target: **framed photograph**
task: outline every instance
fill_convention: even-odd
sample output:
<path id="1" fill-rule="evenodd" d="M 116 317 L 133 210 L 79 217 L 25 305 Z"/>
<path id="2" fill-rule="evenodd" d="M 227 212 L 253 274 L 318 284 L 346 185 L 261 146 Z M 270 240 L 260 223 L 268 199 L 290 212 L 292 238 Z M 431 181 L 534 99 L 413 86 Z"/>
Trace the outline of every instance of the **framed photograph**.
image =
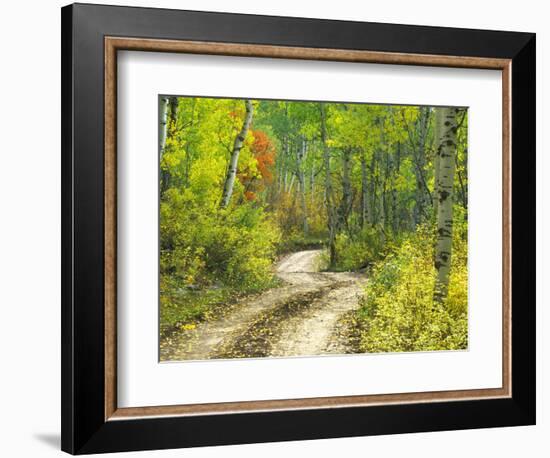
<path id="1" fill-rule="evenodd" d="M 62 449 L 77 454 L 535 424 L 535 34 L 525 33 L 76 4 L 62 10 Z"/>

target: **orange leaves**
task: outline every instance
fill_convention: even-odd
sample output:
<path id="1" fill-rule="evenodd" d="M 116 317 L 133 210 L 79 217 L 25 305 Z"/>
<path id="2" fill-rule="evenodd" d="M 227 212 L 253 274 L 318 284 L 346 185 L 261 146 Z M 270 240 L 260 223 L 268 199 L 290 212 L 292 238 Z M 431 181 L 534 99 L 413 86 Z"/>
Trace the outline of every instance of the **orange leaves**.
<path id="1" fill-rule="evenodd" d="M 254 138 L 254 143 L 252 148 L 256 154 L 270 154 L 274 155 L 275 151 L 274 147 L 269 138 L 265 132 L 258 130 L 252 131 Z"/>
<path id="2" fill-rule="evenodd" d="M 252 132 L 254 138 L 254 142 L 251 149 L 257 161 L 257 166 L 262 178 L 266 183 L 270 183 L 273 179 L 273 175 L 270 169 L 274 164 L 276 151 L 274 146 L 265 132 L 257 130 Z"/>
<path id="3" fill-rule="evenodd" d="M 242 119 L 243 115 L 243 110 L 233 110 L 228 113 L 229 118 L 230 118 L 233 120 L 237 120 Z"/>
<path id="4" fill-rule="evenodd" d="M 246 192 L 245 190 L 244 196 L 247 201 L 252 201 L 256 199 L 256 195 L 253 191 L 247 190 Z"/>
<path id="5" fill-rule="evenodd" d="M 244 196 L 247 201 L 254 201 L 257 197 L 257 193 L 263 191 L 266 185 L 272 182 L 273 178 L 272 167 L 275 163 L 276 150 L 271 140 L 265 132 L 258 130 L 249 130 L 255 140 L 250 146 L 250 150 L 256 162 L 256 167 L 254 171 L 247 168 L 239 170 L 238 177 L 244 188 Z"/>

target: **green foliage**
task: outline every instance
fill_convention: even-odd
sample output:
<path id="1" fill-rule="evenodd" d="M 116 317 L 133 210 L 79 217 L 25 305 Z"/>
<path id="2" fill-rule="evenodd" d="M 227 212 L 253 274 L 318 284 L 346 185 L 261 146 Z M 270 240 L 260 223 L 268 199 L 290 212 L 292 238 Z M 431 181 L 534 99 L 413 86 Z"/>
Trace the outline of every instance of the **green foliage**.
<path id="1" fill-rule="evenodd" d="M 305 235 L 301 232 L 295 231 L 282 238 L 280 243 L 277 246 L 277 251 L 280 255 L 305 250 L 319 249 L 324 247 L 326 239 L 326 234 L 311 234 Z"/>
<path id="2" fill-rule="evenodd" d="M 331 267 L 332 270 L 341 271 L 353 271 L 365 268 L 369 266 L 374 262 L 382 258 L 385 252 L 387 244 L 387 236 L 378 228 L 368 226 L 363 229 L 352 237 L 346 232 L 337 235 L 336 240 L 336 262 Z M 326 263 L 328 264 L 328 255 L 324 254 Z"/>
<path id="3" fill-rule="evenodd" d="M 271 266 L 275 255 L 275 246 L 279 239 L 279 234 L 275 226 L 269 221 L 260 208 L 255 208 L 248 203 L 234 209 L 222 210 L 215 206 L 198 206 L 176 190 L 171 188 L 165 195 L 164 200 L 161 204 L 161 315 L 168 314 L 173 318 L 166 318 L 170 322 L 193 320 L 201 317 L 206 305 L 217 299 L 220 290 L 238 293 L 258 291 L 273 284 L 273 274 Z M 181 295 L 186 289 L 203 292 L 203 296 L 197 293 Z M 174 291 L 180 292 L 174 296 Z"/>
<path id="4" fill-rule="evenodd" d="M 467 238 L 465 234 L 466 223 L 462 220 L 455 228 L 450 286 L 448 296 L 445 302 L 440 304 L 433 300 L 435 275 L 433 263 L 435 236 L 429 227 L 421 225 L 415 233 L 408 237 L 384 259 L 375 265 L 366 288 L 366 293 L 358 316 L 363 328 L 360 347 L 363 352 L 394 352 L 467 349 Z"/>
<path id="5" fill-rule="evenodd" d="M 238 179 L 235 183 L 231 204 L 223 210 L 219 206 L 226 170 L 230 147 L 238 130 L 244 110 L 237 100 L 196 99 L 179 98 L 177 126 L 171 125 L 161 161 L 161 178 L 164 171 L 170 179 L 165 179 L 160 206 L 160 247 L 161 325 L 166 329 L 206 318 L 212 306 L 239 294 L 259 291 L 274 284 L 272 265 L 276 252 L 275 248 L 280 236 L 277 226 L 261 206 L 246 200 L 244 186 Z M 239 160 L 239 169 L 245 171 L 248 181 L 259 175 L 256 160 L 250 148 L 255 141 L 251 133 L 246 139 Z"/>
<path id="6" fill-rule="evenodd" d="M 244 204 L 237 208 L 227 210 L 219 209 L 215 206 L 196 206 L 174 189 L 169 189 L 161 206 L 161 227 L 162 241 L 161 272 L 165 272 L 187 284 L 209 285 L 216 281 L 221 281 L 228 285 L 238 285 L 240 289 L 248 291 L 259 289 L 270 280 L 271 274 L 270 267 L 279 235 L 276 229 L 259 208 Z"/>
<path id="7" fill-rule="evenodd" d="M 322 263 L 332 270 L 345 271 L 372 269 L 365 300 L 357 316 L 363 325 L 362 349 L 366 351 L 403 351 L 464 348 L 467 340 L 467 286 L 465 216 L 467 204 L 467 116 L 465 112 L 458 130 L 455 189 L 455 232 L 450 286 L 446 303 L 439 305 L 433 302 L 434 268 L 433 206 L 435 153 L 433 120 L 436 109 L 424 107 L 284 101 L 253 101 L 253 119 L 239 154 L 233 191 L 227 208 L 219 207 L 236 136 L 242 128 L 246 109 L 242 99 L 171 97 L 166 139 L 160 158 L 160 277 L 161 331 L 165 332 L 209 318 L 215 308 L 227 306 L 235 297 L 271 287 L 275 283 L 273 263 L 278 255 L 294 251 L 333 246 L 334 262 L 328 267 L 328 254 Z M 329 215 L 337 215 L 338 223 L 331 226 Z M 321 110 L 325 128 L 321 130 Z M 423 209 L 417 211 L 420 199 Z"/>

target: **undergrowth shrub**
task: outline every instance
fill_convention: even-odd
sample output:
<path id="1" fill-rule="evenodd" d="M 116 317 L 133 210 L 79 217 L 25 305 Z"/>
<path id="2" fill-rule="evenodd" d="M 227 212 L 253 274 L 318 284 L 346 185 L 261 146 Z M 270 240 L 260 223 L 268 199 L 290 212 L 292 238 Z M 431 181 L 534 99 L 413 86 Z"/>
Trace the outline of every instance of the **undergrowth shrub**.
<path id="1" fill-rule="evenodd" d="M 363 229 L 352 237 L 346 233 L 341 233 L 337 235 L 335 242 L 336 260 L 330 269 L 337 271 L 353 271 L 368 267 L 374 262 L 382 258 L 387 249 L 391 244 L 391 235 L 383 233 L 379 228 L 368 226 Z M 329 262 L 329 256 L 327 251 L 324 255 L 327 266 Z"/>
<path id="2" fill-rule="evenodd" d="M 280 238 L 278 228 L 265 214 L 262 208 L 252 203 L 247 203 L 221 210 L 216 203 L 198 205 L 184 192 L 170 188 L 162 198 L 160 213 L 161 236 L 160 281 L 161 319 L 167 327 L 171 324 L 177 325 L 202 318 L 211 306 L 227 299 L 228 295 L 255 292 L 271 286 L 274 282 L 272 264 L 276 254 L 276 245 Z"/>
<path id="3" fill-rule="evenodd" d="M 443 304 L 433 300 L 436 274 L 433 261 L 434 257 L 435 234 L 425 226 L 419 227 L 415 233 L 407 237 L 382 260 L 375 264 L 366 287 L 366 293 L 357 317 L 362 326 L 360 345 L 362 352 L 394 352 L 467 349 L 468 330 L 467 321 L 467 247 L 466 222 L 455 223 L 453 242 L 452 262 L 448 295 Z"/>

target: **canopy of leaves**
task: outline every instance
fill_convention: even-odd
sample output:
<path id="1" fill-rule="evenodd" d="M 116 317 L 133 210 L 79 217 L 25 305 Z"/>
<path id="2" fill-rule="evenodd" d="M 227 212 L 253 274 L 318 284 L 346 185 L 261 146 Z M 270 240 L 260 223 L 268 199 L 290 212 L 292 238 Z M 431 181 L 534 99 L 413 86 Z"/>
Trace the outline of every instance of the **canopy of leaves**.
<path id="1" fill-rule="evenodd" d="M 273 264 L 279 254 L 304 248 L 326 247 L 329 270 L 366 270 L 371 274 L 363 304 L 356 318 L 362 323 L 361 348 L 365 351 L 403 351 L 464 348 L 467 343 L 467 179 L 467 111 L 463 111 L 458 125 L 454 198 L 455 212 L 451 282 L 446 302 L 433 304 L 435 227 L 437 144 L 435 118 L 438 108 L 429 107 L 346 103 L 253 100 L 253 118 L 238 154 L 236 177 L 228 205 L 223 207 L 220 203 L 237 137 L 243 126 L 246 106 L 243 99 L 171 97 L 165 143 L 160 146 L 160 250 L 161 327 L 164 331 L 207 318 L 210 309 L 238 295 L 260 291 L 275 284 Z M 322 115 L 327 129 L 323 136 Z"/>

